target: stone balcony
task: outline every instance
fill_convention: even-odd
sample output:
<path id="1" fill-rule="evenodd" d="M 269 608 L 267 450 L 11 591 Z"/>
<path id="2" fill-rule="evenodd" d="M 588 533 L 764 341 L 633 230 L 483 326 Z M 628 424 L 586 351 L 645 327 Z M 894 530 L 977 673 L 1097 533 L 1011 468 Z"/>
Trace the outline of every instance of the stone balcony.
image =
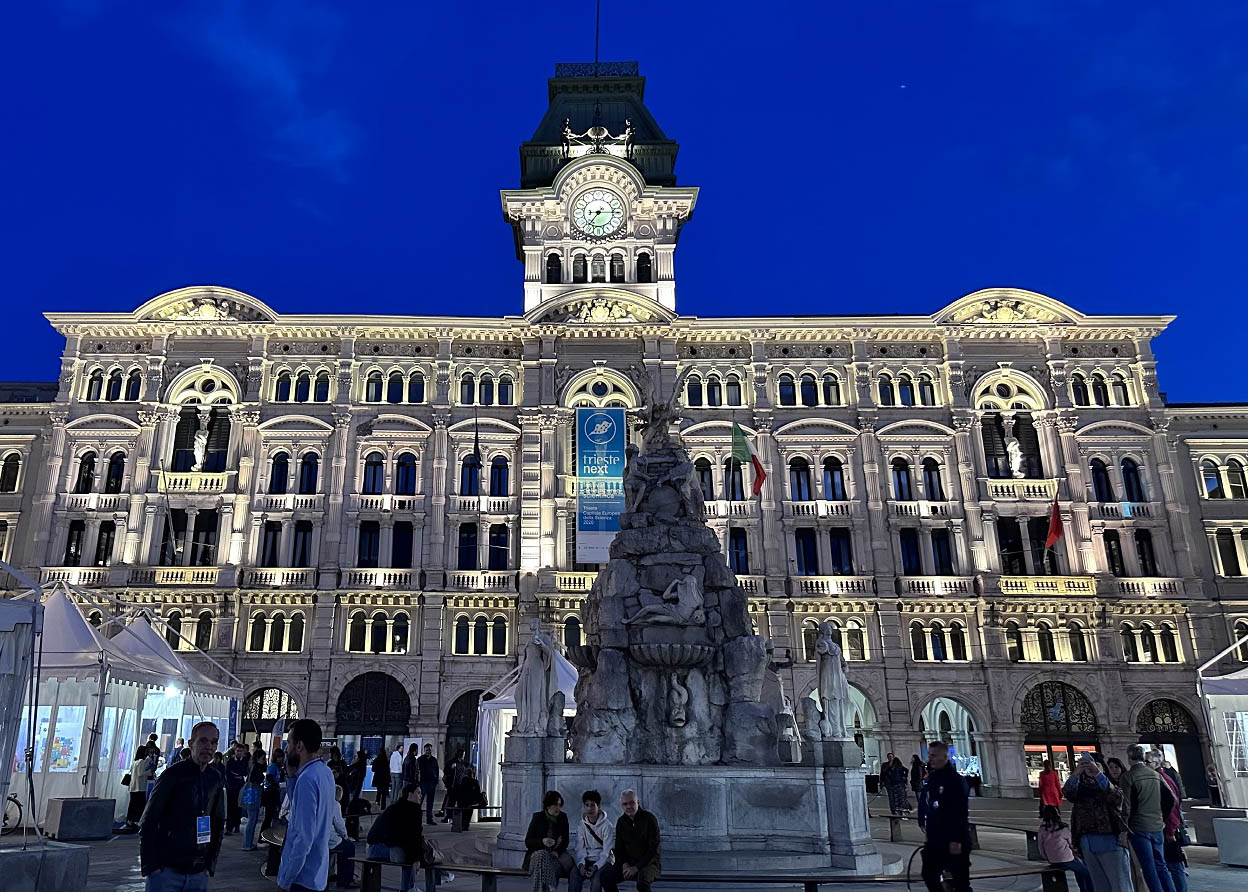
<path id="1" fill-rule="evenodd" d="M 738 574 L 736 577 L 739 584 L 747 596 L 752 596 L 756 597 L 765 594 L 764 576 L 758 575 L 744 575 Z"/>
<path id="2" fill-rule="evenodd" d="M 42 584 L 47 585 L 62 582 L 72 585 L 91 587 L 109 585 L 111 568 L 90 566 L 65 566 L 63 567 L 42 567 L 40 573 Z"/>
<path id="3" fill-rule="evenodd" d="M 518 511 L 516 498 L 509 496 L 448 496 L 449 510 L 461 513 L 500 515 L 512 515 Z"/>
<path id="4" fill-rule="evenodd" d="M 194 471 L 186 472 L 156 471 L 158 493 L 173 495 L 183 494 L 190 495 L 213 494 L 226 492 L 232 472 L 210 472 Z"/>
<path id="5" fill-rule="evenodd" d="M 1125 597 L 1166 598 L 1184 598 L 1186 593 L 1184 580 L 1177 578 L 1137 577 L 1116 579 L 1117 592 Z"/>
<path id="6" fill-rule="evenodd" d="M 997 501 L 1053 501 L 1057 491 L 1057 479 L 1008 478 L 1004 479 L 984 478 L 984 483 L 989 499 Z"/>
<path id="7" fill-rule="evenodd" d="M 907 518 L 922 518 L 926 517 L 947 518 L 953 515 L 950 503 L 943 501 L 929 501 L 925 500 L 903 501 L 889 500 L 888 505 L 889 516 Z"/>
<path id="8" fill-rule="evenodd" d="M 970 596 L 974 594 L 974 578 L 963 576 L 903 576 L 898 578 L 900 594 L 924 596 Z"/>
<path id="9" fill-rule="evenodd" d="M 1032 576 L 1001 576 L 999 582 L 1001 593 L 1008 595 L 1095 595 L 1097 591 L 1096 578 L 1089 576 L 1073 576 L 1036 575 Z"/>
<path id="10" fill-rule="evenodd" d="M 514 592 L 516 588 L 516 571 L 469 571 L 457 570 L 447 572 L 447 589 L 452 591 L 471 592 Z"/>
<path id="11" fill-rule="evenodd" d="M 799 596 L 824 595 L 830 596 L 847 595 L 872 595 L 871 577 L 839 576 L 791 576 L 793 594 Z"/>
<path id="12" fill-rule="evenodd" d="M 707 501 L 703 504 L 706 518 L 752 518 L 758 516 L 758 503 L 756 499 L 744 501 L 716 499 Z"/>
<path id="13" fill-rule="evenodd" d="M 63 493 L 58 496 L 58 507 L 78 511 L 90 511 L 113 512 L 120 510 L 124 505 L 128 505 L 130 495 L 116 493 L 108 494 L 94 493 Z"/>
<path id="14" fill-rule="evenodd" d="M 204 586 L 216 585 L 221 577 L 221 568 L 212 566 L 195 566 L 191 567 L 138 567 L 130 569 L 128 581 L 131 585 L 177 586 L 181 585 Z"/>
<path id="15" fill-rule="evenodd" d="M 314 568 L 247 568 L 242 571 L 242 588 L 277 588 L 309 589 L 317 587 L 318 571 Z"/>
<path id="16" fill-rule="evenodd" d="M 592 586 L 598 574 L 594 572 L 568 571 L 556 571 L 555 576 L 557 590 L 562 593 L 568 592 L 573 593 L 588 593 Z"/>
<path id="17" fill-rule="evenodd" d="M 413 590 L 418 586 L 419 575 L 418 571 L 407 569 L 379 568 L 355 568 L 340 571 L 340 587 L 359 589 L 388 589 Z"/>
<path id="18" fill-rule="evenodd" d="M 319 494 L 302 494 L 288 493 L 277 495 L 261 495 L 256 497 L 254 510 L 265 512 L 301 511 L 324 512 L 324 496 Z"/>
<path id="19" fill-rule="evenodd" d="M 1091 515 L 1095 518 L 1110 519 L 1131 518 L 1135 517 L 1150 518 L 1162 514 L 1161 506 L 1145 502 L 1114 502 L 1112 503 L 1091 503 L 1089 507 Z"/>
<path id="20" fill-rule="evenodd" d="M 424 508 L 425 496 L 421 494 L 415 495 L 397 495 L 392 493 L 382 494 L 364 494 L 354 493 L 348 495 L 346 499 L 346 507 L 348 511 L 361 512 L 423 512 Z"/>
<path id="21" fill-rule="evenodd" d="M 785 517 L 801 518 L 852 517 L 854 503 L 845 501 L 810 500 L 803 501 L 785 500 L 783 504 Z"/>

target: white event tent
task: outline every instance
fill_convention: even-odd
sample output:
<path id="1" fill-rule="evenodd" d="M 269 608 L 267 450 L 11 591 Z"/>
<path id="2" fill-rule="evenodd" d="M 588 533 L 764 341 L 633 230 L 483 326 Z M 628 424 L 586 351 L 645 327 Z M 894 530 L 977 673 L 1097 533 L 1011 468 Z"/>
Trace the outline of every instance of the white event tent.
<path id="1" fill-rule="evenodd" d="M 1248 808 L 1248 669 L 1241 669 L 1226 675 L 1202 678 L 1203 694 L 1207 701 L 1214 756 L 1221 781 L 1224 804 L 1229 807 Z"/>
<path id="2" fill-rule="evenodd" d="M 491 689 L 483 694 L 483 698 L 498 690 L 492 699 L 481 699 L 478 710 L 477 743 L 477 768 L 478 780 L 491 805 L 501 804 L 502 779 L 501 771 L 506 735 L 511 729 L 517 714 L 515 697 L 516 679 L 519 669 L 514 669 Z M 578 670 L 555 648 L 554 656 L 559 688 L 565 696 L 564 716 L 574 716 L 576 711 L 574 691 L 578 678 Z"/>

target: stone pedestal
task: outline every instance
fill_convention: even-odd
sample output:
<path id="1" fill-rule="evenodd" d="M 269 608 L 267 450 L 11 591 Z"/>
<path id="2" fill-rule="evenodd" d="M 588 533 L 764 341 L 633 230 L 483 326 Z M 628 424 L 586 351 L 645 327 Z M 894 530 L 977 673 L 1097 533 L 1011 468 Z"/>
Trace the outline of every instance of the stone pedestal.
<path id="1" fill-rule="evenodd" d="M 48 802 L 44 823 L 44 831 L 49 837 L 63 841 L 107 839 L 112 835 L 116 803 L 115 799 L 87 798 L 52 798 Z"/>
<path id="2" fill-rule="evenodd" d="M 89 849 L 84 846 L 49 841 L 41 845 L 31 845 L 23 851 L 20 844 L 0 846 L 0 877 L 4 878 L 2 885 L 5 892 L 61 892 L 65 890 L 86 888 L 89 863 Z"/>

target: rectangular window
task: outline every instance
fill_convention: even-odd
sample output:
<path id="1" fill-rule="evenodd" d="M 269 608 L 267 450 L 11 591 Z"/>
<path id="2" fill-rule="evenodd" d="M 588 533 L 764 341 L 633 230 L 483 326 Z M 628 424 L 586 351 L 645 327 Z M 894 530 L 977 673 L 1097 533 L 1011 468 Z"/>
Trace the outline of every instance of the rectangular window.
<path id="1" fill-rule="evenodd" d="M 985 414 L 981 421 L 981 432 L 988 477 L 999 479 L 1013 477 L 1006 448 L 1003 419 L 997 414 Z"/>
<path id="2" fill-rule="evenodd" d="M 299 567 L 310 567 L 312 563 L 312 548 L 313 522 L 304 520 L 295 522 L 295 526 L 292 559 L 292 566 Z"/>
<path id="3" fill-rule="evenodd" d="M 378 521 L 365 521 L 360 523 L 357 556 L 357 567 L 364 568 L 374 568 L 378 566 L 380 535 L 380 526 Z"/>
<path id="4" fill-rule="evenodd" d="M 746 530 L 738 528 L 732 528 L 729 533 L 729 559 L 730 569 L 736 574 L 748 575 L 750 573 L 748 551 L 748 540 Z"/>
<path id="5" fill-rule="evenodd" d="M 200 510 L 196 516 L 192 536 L 190 566 L 213 566 L 217 564 L 217 537 L 218 515 L 216 510 Z"/>
<path id="6" fill-rule="evenodd" d="M 1055 550 L 1047 548 L 1045 544 L 1047 539 L 1049 523 L 1049 517 L 1033 517 L 1028 519 L 1027 524 L 1034 571 L 1036 575 L 1055 575 L 1059 572 Z"/>
<path id="7" fill-rule="evenodd" d="M 814 575 L 819 575 L 818 554 L 816 531 L 810 528 L 799 528 L 794 531 L 794 540 L 797 574 L 805 576 Z"/>
<path id="8" fill-rule="evenodd" d="M 999 554 L 1002 568 L 1001 572 L 1006 575 L 1024 575 L 1026 571 L 1026 565 L 1020 529 L 1016 518 L 1000 518 L 997 523 L 997 531 L 999 546 Z"/>
<path id="9" fill-rule="evenodd" d="M 85 520 L 74 520 L 70 524 L 68 529 L 64 562 L 64 566 L 80 566 L 82 561 L 83 541 L 85 534 Z"/>
<path id="10" fill-rule="evenodd" d="M 280 521 L 266 521 L 263 528 L 261 548 L 260 567 L 280 567 L 280 557 L 282 526 Z"/>
<path id="11" fill-rule="evenodd" d="M 505 524 L 492 524 L 488 532 L 488 570 L 493 571 L 504 571 L 508 569 L 509 553 L 509 530 Z"/>
<path id="12" fill-rule="evenodd" d="M 391 567 L 396 568 L 413 568 L 413 541 L 414 537 L 413 524 L 407 521 L 399 521 L 394 524 L 392 534 Z"/>
<path id="13" fill-rule="evenodd" d="M 1117 531 L 1107 529 L 1103 534 L 1103 539 L 1106 555 L 1108 568 L 1111 574 L 1116 577 L 1123 577 L 1127 576 L 1121 545 Z"/>
<path id="14" fill-rule="evenodd" d="M 834 575 L 854 575 L 851 530 L 843 528 L 834 528 L 829 531 L 829 537 L 831 557 L 831 565 L 830 572 Z"/>
<path id="15" fill-rule="evenodd" d="M 936 575 L 951 576 L 955 574 L 950 539 L 950 532 L 946 529 L 936 529 L 931 531 L 931 540 L 933 552 L 934 571 Z"/>
<path id="16" fill-rule="evenodd" d="M 923 575 L 918 530 L 911 528 L 899 530 L 899 542 L 901 555 L 902 575 Z"/>
<path id="17" fill-rule="evenodd" d="M 181 566 L 183 545 L 187 524 L 187 516 L 184 509 L 171 509 L 166 512 L 159 561 L 160 566 Z"/>
<path id="18" fill-rule="evenodd" d="M 110 566 L 113 553 L 115 537 L 115 521 L 103 521 L 100 526 L 97 538 L 94 566 L 105 567 Z"/>
<path id="19" fill-rule="evenodd" d="M 1151 533 L 1147 530 L 1135 530 L 1135 542 L 1141 574 L 1148 577 L 1155 577 L 1159 575 L 1157 565 L 1156 557 L 1151 537 Z"/>

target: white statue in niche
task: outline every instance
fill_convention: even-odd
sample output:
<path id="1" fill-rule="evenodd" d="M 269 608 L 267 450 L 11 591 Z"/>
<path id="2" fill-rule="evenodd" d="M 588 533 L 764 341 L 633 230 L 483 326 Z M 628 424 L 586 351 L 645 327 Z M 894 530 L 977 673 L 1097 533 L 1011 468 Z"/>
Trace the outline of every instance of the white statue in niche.
<path id="1" fill-rule="evenodd" d="M 846 737 L 846 713 L 850 700 L 850 696 L 842 650 L 833 637 L 834 627 L 831 622 L 825 622 L 821 625 L 816 647 L 818 662 L 818 697 L 822 715 L 819 726 L 824 740 L 840 740 Z"/>
<path id="2" fill-rule="evenodd" d="M 209 435 L 207 422 L 201 420 L 200 425 L 194 436 L 193 447 L 193 452 L 194 462 L 192 468 L 193 471 L 202 471 L 206 457 L 206 447 Z"/>
<path id="3" fill-rule="evenodd" d="M 1007 454 L 1012 477 L 1016 479 L 1021 479 L 1024 477 L 1023 458 L 1023 453 L 1020 441 L 1015 436 L 1008 436 L 1005 441 L 1005 447 Z"/>

